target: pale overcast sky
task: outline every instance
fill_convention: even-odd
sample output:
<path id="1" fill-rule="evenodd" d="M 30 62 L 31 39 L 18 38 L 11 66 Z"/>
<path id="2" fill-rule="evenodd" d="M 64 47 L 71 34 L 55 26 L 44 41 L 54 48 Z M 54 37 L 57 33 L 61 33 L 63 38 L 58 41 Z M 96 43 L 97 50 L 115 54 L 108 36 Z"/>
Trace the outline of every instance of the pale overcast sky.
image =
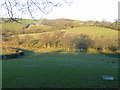
<path id="1" fill-rule="evenodd" d="M 58 8 L 54 8 L 52 12 L 50 14 L 42 16 L 44 17 L 42 18 L 66 18 L 71 19 L 84 20 L 82 21 L 89 20 L 95 20 L 100 21 L 104 19 L 106 19 L 108 21 L 113 21 L 118 18 L 118 4 L 119 0 L 74 0 L 74 3 L 70 6 L 66 6 Z"/>
<path id="2" fill-rule="evenodd" d="M 63 5 L 60 7 L 55 7 L 53 8 L 51 13 L 49 14 L 37 13 L 39 19 L 40 18 L 52 19 L 63 18 L 72 19 L 84 21 L 92 20 L 97 21 L 102 21 L 104 19 L 108 21 L 113 21 L 118 18 L 118 3 L 120 0 L 72 0 L 73 2 L 73 4 L 71 6 Z M 30 18 L 30 15 L 26 14 L 27 15 L 21 15 L 24 18 Z M 19 14 L 20 15 L 19 13 L 16 14 Z"/>

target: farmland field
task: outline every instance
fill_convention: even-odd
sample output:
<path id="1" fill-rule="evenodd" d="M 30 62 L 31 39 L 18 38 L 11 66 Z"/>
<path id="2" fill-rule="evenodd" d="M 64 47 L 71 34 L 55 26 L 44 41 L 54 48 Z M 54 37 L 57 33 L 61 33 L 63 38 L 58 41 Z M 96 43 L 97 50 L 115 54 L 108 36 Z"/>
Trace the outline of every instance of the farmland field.
<path id="1" fill-rule="evenodd" d="M 68 53 L 67 54 L 63 54 L 56 52 L 52 52 L 54 53 L 42 53 L 44 54 L 36 53 L 37 54 L 34 53 L 30 55 L 26 55 L 22 57 L 16 59 L 6 60 L 2 62 L 3 78 L 2 77 L 3 88 L 75 88 L 100 87 L 105 88 L 118 87 L 118 58 L 114 57 L 109 57 L 109 55 L 105 54 L 98 54 L 80 53 L 76 53 L 72 54 Z M 112 81 L 106 81 L 102 80 L 102 76 L 104 75 L 113 76 L 115 79 Z"/>
<path id="2" fill-rule="evenodd" d="M 93 26 L 84 24 L 83 26 L 80 21 L 76 25 L 74 21 L 61 19 L 62 20 L 49 21 L 49 19 L 46 23 L 41 21 L 25 20 L 20 19 L 19 22 L 6 22 L 2 25 L 3 29 L 2 34 L 2 54 L 4 57 L 2 61 L 2 84 L 3 88 L 118 88 L 118 67 L 119 69 L 118 62 L 118 53 L 120 53 L 118 46 L 118 34 L 119 30 L 115 30 L 114 23 L 112 27 L 106 28 L 101 26 L 102 23 Z M 20 50 L 23 51 L 21 56 L 15 58 L 9 59 L 11 53 L 16 53 Z M 104 75 L 113 76 L 115 80 L 103 80 L 102 78 Z M 27 25 L 31 25 L 28 28 Z M 12 48 L 15 49 L 16 50 L 12 50 Z M 9 55 L 4 55 L 8 53 Z"/>
<path id="3" fill-rule="evenodd" d="M 80 27 L 68 29 L 64 29 L 59 31 L 57 29 L 56 32 L 64 32 L 66 34 L 84 34 L 89 36 L 93 38 L 103 36 L 109 38 L 113 39 L 111 38 L 115 37 L 113 38 L 118 38 L 118 31 L 114 31 L 116 30 L 106 28 L 93 26 L 82 26 Z M 52 34 L 54 32 L 45 32 L 41 33 L 37 33 L 31 34 L 28 35 L 33 36 L 37 39 L 39 38 L 39 36 L 43 34 L 48 33 Z M 19 37 L 22 38 L 27 34 L 20 34 Z M 46 27 L 47 29 L 47 26 Z"/>
<path id="4" fill-rule="evenodd" d="M 20 23 L 12 22 L 10 23 L 6 23 L 2 24 L 2 28 L 6 30 L 14 30 L 18 29 L 18 30 L 23 28 L 25 25 Z M 15 26 L 16 26 L 16 27 L 15 28 Z"/>
<path id="5" fill-rule="evenodd" d="M 3 49 L 1 54 L 0 52 L 0 56 L 2 53 L 2 55 L 7 54 L 11 54 L 11 53 L 4 50 Z"/>
<path id="6" fill-rule="evenodd" d="M 66 32 L 64 33 L 68 33 L 77 34 L 75 33 L 81 34 L 85 34 L 91 36 L 102 36 L 100 35 L 109 37 L 113 36 L 117 36 L 118 38 L 118 31 L 114 31 L 116 30 L 106 28 L 93 26 L 82 26 L 80 27 L 70 29 L 62 30 L 60 30 Z"/>

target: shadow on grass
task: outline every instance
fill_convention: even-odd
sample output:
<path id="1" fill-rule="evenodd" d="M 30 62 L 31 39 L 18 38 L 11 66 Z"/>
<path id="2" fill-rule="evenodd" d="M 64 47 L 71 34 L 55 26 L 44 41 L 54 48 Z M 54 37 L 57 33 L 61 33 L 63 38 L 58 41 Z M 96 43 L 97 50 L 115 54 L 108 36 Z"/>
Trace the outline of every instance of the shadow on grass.
<path id="1" fill-rule="evenodd" d="M 87 51 L 81 51 L 69 50 L 56 50 L 58 51 L 53 51 L 48 53 L 69 53 L 67 54 L 74 53 L 87 53 Z"/>
<path id="2" fill-rule="evenodd" d="M 61 53 L 66 51 L 63 50 L 59 50 L 50 52 L 51 53 Z"/>
<path id="3" fill-rule="evenodd" d="M 5 60 L 14 59 L 15 58 L 19 58 L 21 56 L 30 55 L 34 53 L 35 52 L 31 51 L 19 48 L 9 47 L 9 48 L 17 50 L 16 51 L 16 53 L 9 54 L 5 55 L 1 55 L 0 58 L 0 59 Z"/>
<path id="4" fill-rule="evenodd" d="M 61 50 L 57 50 L 57 51 L 48 52 L 42 53 L 38 53 L 41 54 L 57 54 L 55 53 L 60 54 L 89 54 L 86 52 L 73 52 Z M 106 56 L 110 58 L 120 58 L 120 53 L 96 53 L 97 54 L 101 54 Z M 94 54 L 94 53 L 90 53 L 93 54 Z"/>
<path id="5" fill-rule="evenodd" d="M 120 58 L 120 53 L 100 53 L 103 54 L 109 57 L 114 58 Z"/>
<path id="6" fill-rule="evenodd" d="M 32 51 L 24 49 L 18 48 L 10 47 L 8 48 L 19 50 L 23 51 L 25 54 L 33 54 L 35 52 L 33 51 Z"/>
<path id="7" fill-rule="evenodd" d="M 57 55 L 67 55 L 65 54 L 70 55 L 83 54 L 87 54 L 87 52 L 78 52 L 65 50 L 55 50 L 57 51 L 46 52 L 42 52 L 34 53 L 37 55 L 47 55 L 47 54 L 51 55 L 49 54 L 54 55 L 54 54 Z M 34 55 L 34 54 L 33 54 L 33 55 Z"/>

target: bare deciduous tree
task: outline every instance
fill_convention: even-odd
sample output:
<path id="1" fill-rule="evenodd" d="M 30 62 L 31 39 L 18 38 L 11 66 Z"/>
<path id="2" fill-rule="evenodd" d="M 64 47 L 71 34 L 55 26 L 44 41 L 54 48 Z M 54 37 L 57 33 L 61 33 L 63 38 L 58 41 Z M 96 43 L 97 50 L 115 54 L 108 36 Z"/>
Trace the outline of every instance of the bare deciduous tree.
<path id="1" fill-rule="evenodd" d="M 11 20 L 14 20 L 14 18 L 19 18 L 20 15 L 24 16 L 22 15 L 25 14 L 29 14 L 34 20 L 37 15 L 35 14 L 38 13 L 40 11 L 45 14 L 47 14 L 51 12 L 53 7 L 59 7 L 63 5 L 64 4 L 70 5 L 72 2 L 71 0 L 3 0 L 1 1 L 0 2 L 0 10 L 2 13 L 0 15 L 2 17 L 8 16 Z"/>

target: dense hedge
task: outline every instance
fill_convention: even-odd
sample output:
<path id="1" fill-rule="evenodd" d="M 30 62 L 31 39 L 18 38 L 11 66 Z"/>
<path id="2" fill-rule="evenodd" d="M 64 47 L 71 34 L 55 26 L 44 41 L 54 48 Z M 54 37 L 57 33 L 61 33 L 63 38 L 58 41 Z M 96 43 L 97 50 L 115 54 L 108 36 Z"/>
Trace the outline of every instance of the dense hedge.
<path id="1" fill-rule="evenodd" d="M 0 56 L 2 60 L 11 59 L 16 58 L 20 56 L 23 56 L 24 54 L 24 52 L 20 50 L 18 52 L 11 54 L 6 55 L 2 55 Z"/>
<path id="2" fill-rule="evenodd" d="M 78 49 L 83 49 L 87 51 L 90 48 L 94 49 L 101 52 L 102 51 L 106 51 L 115 52 L 119 51 L 118 48 L 118 41 L 117 37 L 113 37 L 112 39 L 104 36 L 96 37 L 93 39 L 87 35 L 83 34 L 65 34 L 60 32 L 58 33 L 50 34 L 46 33 L 42 35 L 39 36 L 39 39 L 35 40 L 32 36 L 27 36 L 23 39 L 17 38 L 17 37 L 12 39 L 10 42 L 12 45 L 22 45 L 24 48 L 24 46 L 29 48 L 33 47 L 31 48 L 37 48 L 39 49 L 44 48 L 65 48 L 69 50 Z"/>

